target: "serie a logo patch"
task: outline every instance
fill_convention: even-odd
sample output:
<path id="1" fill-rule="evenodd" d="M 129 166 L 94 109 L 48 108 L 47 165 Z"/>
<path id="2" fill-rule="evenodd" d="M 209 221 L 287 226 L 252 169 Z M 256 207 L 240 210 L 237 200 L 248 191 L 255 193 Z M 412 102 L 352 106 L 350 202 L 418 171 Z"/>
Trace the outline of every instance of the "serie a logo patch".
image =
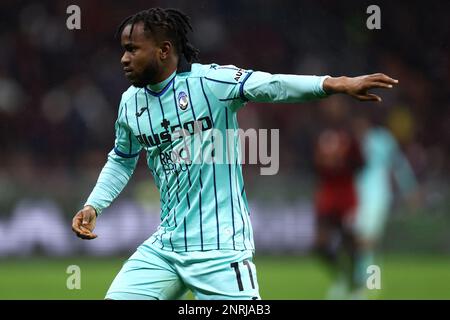
<path id="1" fill-rule="evenodd" d="M 178 95 L 178 105 L 181 110 L 186 110 L 189 104 L 189 99 L 187 95 L 184 91 L 181 91 Z"/>

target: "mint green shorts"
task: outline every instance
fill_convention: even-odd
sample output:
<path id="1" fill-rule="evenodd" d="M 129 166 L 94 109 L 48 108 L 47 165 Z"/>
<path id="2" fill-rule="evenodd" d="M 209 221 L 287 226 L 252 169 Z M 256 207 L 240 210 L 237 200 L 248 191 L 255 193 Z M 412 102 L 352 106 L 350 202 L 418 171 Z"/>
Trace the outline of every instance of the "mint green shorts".
<path id="1" fill-rule="evenodd" d="M 183 252 L 175 252 L 163 250 L 151 242 L 152 237 L 137 248 L 136 252 L 126 261 L 109 288 L 105 298 L 116 300 L 166 300 L 181 299 L 188 290 L 192 291 L 196 299 L 217 299 L 224 300 L 228 299 L 241 300 L 260 299 L 255 265 L 252 260 L 254 253 L 250 250 L 239 251 L 229 250 L 218 250 Z"/>

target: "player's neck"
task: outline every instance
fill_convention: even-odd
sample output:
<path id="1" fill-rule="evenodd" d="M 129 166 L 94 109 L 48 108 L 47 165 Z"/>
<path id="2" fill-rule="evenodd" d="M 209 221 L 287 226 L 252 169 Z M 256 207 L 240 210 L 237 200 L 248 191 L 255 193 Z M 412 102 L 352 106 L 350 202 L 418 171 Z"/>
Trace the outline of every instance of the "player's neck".
<path id="1" fill-rule="evenodd" d="M 177 57 L 172 55 L 165 61 L 165 65 L 160 68 L 160 73 L 154 79 L 154 80 L 147 85 L 150 90 L 158 92 L 159 91 L 172 79 L 177 70 L 178 61 Z"/>
<path id="2" fill-rule="evenodd" d="M 178 61 L 179 60 L 174 57 L 172 57 L 168 62 L 167 60 L 167 64 L 165 67 L 161 68 L 161 73 L 156 77 L 155 77 L 154 81 L 151 82 L 147 85 L 151 88 L 155 87 L 159 87 L 162 83 L 170 81 L 173 75 L 177 70 Z"/>
<path id="3" fill-rule="evenodd" d="M 175 75 L 177 70 L 176 71 L 176 68 L 172 70 L 172 72 L 166 75 L 163 76 L 165 77 L 160 77 L 161 81 L 158 82 L 153 84 L 149 84 L 148 87 L 151 91 L 158 92 L 165 88 L 168 83 L 172 80 Z"/>

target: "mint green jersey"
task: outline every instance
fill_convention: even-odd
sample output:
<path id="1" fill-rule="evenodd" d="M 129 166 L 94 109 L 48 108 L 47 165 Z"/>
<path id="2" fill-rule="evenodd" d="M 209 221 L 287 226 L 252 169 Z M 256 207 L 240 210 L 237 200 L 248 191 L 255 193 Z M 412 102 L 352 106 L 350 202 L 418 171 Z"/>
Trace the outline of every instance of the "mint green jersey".
<path id="1" fill-rule="evenodd" d="M 166 80 L 156 85 L 139 88 L 132 86 L 122 95 L 116 125 L 116 137 L 114 149 L 108 154 L 108 160 L 101 173 L 95 187 L 86 203 L 94 207 L 99 215 L 116 198 L 131 177 L 140 154 L 145 152 L 148 164 L 160 193 L 161 222 L 153 237 L 162 249 L 174 251 L 237 250 L 254 250 L 253 235 L 242 173 L 239 134 L 231 134 L 238 131 L 237 112 L 247 101 L 270 102 L 299 102 L 326 96 L 321 86 L 326 77 L 286 75 L 273 75 L 268 73 L 241 69 L 234 66 L 192 64 L 189 68 L 175 72 Z M 204 154 L 215 157 L 216 153 L 224 155 L 222 161 L 203 161 Z M 222 133 L 223 142 L 217 147 L 217 136 L 213 132 Z"/>

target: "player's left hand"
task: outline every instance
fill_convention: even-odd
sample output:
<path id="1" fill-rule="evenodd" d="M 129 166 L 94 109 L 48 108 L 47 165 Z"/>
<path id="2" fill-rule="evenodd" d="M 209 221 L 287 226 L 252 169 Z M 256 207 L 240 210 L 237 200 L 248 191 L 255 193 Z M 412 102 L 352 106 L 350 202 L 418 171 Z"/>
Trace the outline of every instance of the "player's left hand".
<path id="1" fill-rule="evenodd" d="M 72 229 L 79 238 L 89 240 L 97 238 L 97 235 L 93 233 L 95 227 L 96 221 L 96 213 L 95 209 L 91 206 L 87 205 L 81 210 L 77 212 L 72 221 Z"/>
<path id="2" fill-rule="evenodd" d="M 392 78 L 382 73 L 377 73 L 373 74 L 354 77 L 338 77 L 336 78 L 330 77 L 324 80 L 323 87 L 326 93 L 342 93 L 347 94 L 361 101 L 370 101 L 381 102 L 382 100 L 380 96 L 368 92 L 369 90 L 377 88 L 390 89 L 395 85 L 398 84 L 398 80 Z"/>

